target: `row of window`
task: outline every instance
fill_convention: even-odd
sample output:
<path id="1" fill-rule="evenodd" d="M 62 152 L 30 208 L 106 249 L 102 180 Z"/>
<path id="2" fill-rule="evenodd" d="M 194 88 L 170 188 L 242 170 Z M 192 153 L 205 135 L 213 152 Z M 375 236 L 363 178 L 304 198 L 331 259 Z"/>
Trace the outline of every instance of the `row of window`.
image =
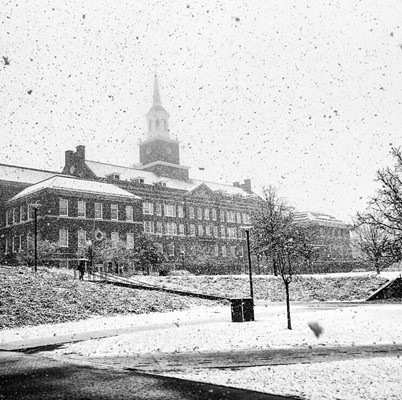
<path id="1" fill-rule="evenodd" d="M 215 244 L 213 248 L 213 255 L 217 257 L 219 256 L 226 257 L 235 257 L 237 256 L 242 258 L 244 255 L 244 251 L 242 246 L 228 246 Z M 166 245 L 166 249 L 163 248 L 163 244 L 157 242 L 156 246 L 162 254 L 165 250 L 169 256 L 175 256 L 175 251 L 183 249 L 181 245 L 177 250 L 174 243 L 170 243 Z M 23 245 L 23 239 L 24 235 L 20 235 L 12 238 L 11 243 L 11 251 L 14 253 L 22 251 Z M 58 243 L 60 247 L 69 247 L 69 238 L 70 232 L 66 229 L 59 229 L 59 241 Z M 87 234 L 85 230 L 79 229 L 77 233 L 78 244 L 78 248 L 85 248 L 87 245 Z M 134 249 L 134 233 L 128 232 L 125 237 L 128 250 L 129 249 Z M 27 233 L 27 248 L 33 248 L 33 237 L 31 233 Z M 116 243 L 120 240 L 120 236 L 118 232 L 111 232 L 111 241 Z M 5 238 L 5 254 L 8 254 L 10 244 L 8 238 Z M 180 253 L 184 258 L 184 250 L 180 251 Z"/>
<path id="2" fill-rule="evenodd" d="M 68 229 L 63 228 L 59 230 L 59 241 L 58 243 L 60 247 L 69 247 L 69 233 Z M 77 234 L 78 242 L 78 248 L 85 248 L 87 245 L 87 233 L 84 229 L 79 229 Z M 128 231 L 125 236 L 126 244 L 127 244 L 127 248 L 132 249 L 134 248 L 134 233 Z M 120 236 L 119 232 L 111 232 L 111 239 L 112 243 L 116 243 L 120 240 Z"/>
<path id="3" fill-rule="evenodd" d="M 185 207 L 182 205 L 154 203 L 147 201 L 143 202 L 143 215 L 153 215 L 162 216 L 162 207 L 163 209 L 163 215 L 167 217 L 174 217 L 185 218 Z M 187 208 L 187 216 L 191 219 L 217 220 L 217 209 L 211 208 L 213 209 L 189 206 Z M 239 212 L 229 211 L 224 212 L 223 209 L 220 213 L 220 221 L 225 222 L 250 224 L 250 218 L 248 214 Z"/>
<path id="4" fill-rule="evenodd" d="M 69 200 L 65 199 L 59 199 L 59 216 L 69 216 Z M 94 203 L 94 219 L 103 219 L 104 211 L 102 203 Z M 85 201 L 78 201 L 77 206 L 77 216 L 82 218 L 86 218 L 87 214 Z M 110 204 L 110 220 L 119 220 L 119 204 Z M 125 220 L 132 222 L 134 217 L 133 206 L 125 205 Z"/>
<path id="5" fill-rule="evenodd" d="M 227 227 L 223 225 L 219 227 L 214 225 L 200 225 L 190 224 L 186 225 L 181 223 L 177 224 L 173 222 L 169 222 L 163 223 L 159 221 L 156 222 L 152 221 L 144 221 L 143 224 L 145 233 L 152 234 L 188 236 L 209 236 L 233 239 L 241 239 L 245 237 L 244 232 L 240 229 L 233 227 Z"/>
<path id="6" fill-rule="evenodd" d="M 34 218 L 34 205 L 32 204 L 27 205 L 29 206 L 23 205 L 18 208 L 14 208 L 6 211 L 6 226 L 7 226 L 28 220 L 33 220 Z"/>

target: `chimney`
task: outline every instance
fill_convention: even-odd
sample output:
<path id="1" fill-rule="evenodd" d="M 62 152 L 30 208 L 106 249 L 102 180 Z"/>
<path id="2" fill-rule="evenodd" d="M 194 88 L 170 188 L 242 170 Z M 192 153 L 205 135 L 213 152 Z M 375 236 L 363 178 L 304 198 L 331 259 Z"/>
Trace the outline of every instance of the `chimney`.
<path id="1" fill-rule="evenodd" d="M 78 162 L 84 162 L 85 160 L 85 146 L 81 145 L 80 145 L 76 147 L 76 157 Z"/>
<path id="2" fill-rule="evenodd" d="M 72 161 L 72 158 L 73 152 L 74 151 L 69 150 L 65 151 L 65 167 L 69 167 Z"/>
<path id="3" fill-rule="evenodd" d="M 252 194 L 251 181 L 251 179 L 245 179 L 243 184 L 241 186 L 247 193 Z"/>

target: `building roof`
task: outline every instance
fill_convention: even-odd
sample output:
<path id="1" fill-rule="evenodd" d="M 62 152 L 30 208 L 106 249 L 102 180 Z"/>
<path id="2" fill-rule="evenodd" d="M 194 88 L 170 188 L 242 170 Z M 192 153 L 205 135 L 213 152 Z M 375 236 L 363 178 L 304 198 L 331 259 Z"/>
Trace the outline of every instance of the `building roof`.
<path id="1" fill-rule="evenodd" d="M 137 196 L 112 184 L 80 179 L 61 175 L 57 175 L 33 185 L 23 190 L 12 198 L 11 201 L 48 189 L 57 190 L 65 190 L 71 192 L 90 194 L 95 194 L 109 196 L 130 198 L 133 199 L 141 199 Z"/>
<path id="2" fill-rule="evenodd" d="M 318 212 L 306 211 L 300 212 L 295 212 L 295 220 L 303 224 L 314 224 L 324 226 L 342 228 L 344 229 L 348 228 L 348 224 L 328 214 Z"/>
<path id="3" fill-rule="evenodd" d="M 27 184 L 34 184 L 38 182 L 42 181 L 56 175 L 60 174 L 60 172 L 57 172 L 41 170 L 12 165 L 0 164 L 0 181 L 6 181 L 22 183 Z"/>
<path id="4" fill-rule="evenodd" d="M 139 178 L 144 179 L 144 183 L 151 185 L 162 181 L 166 182 L 166 187 L 186 191 L 191 191 L 203 183 L 213 191 L 219 191 L 223 194 L 232 196 L 237 195 L 246 196 L 250 196 L 250 194 L 238 187 L 225 184 L 192 179 L 186 181 L 165 177 L 158 176 L 151 172 L 129 167 L 120 166 L 93 161 L 86 160 L 86 165 L 93 171 L 96 176 L 104 178 L 116 173 L 120 175 L 120 180 L 125 181 L 130 181 Z"/>

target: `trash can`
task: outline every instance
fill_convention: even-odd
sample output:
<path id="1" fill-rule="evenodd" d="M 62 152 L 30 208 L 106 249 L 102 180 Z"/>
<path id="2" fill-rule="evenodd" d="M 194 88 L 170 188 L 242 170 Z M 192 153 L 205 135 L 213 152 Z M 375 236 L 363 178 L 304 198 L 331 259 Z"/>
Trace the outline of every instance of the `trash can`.
<path id="1" fill-rule="evenodd" d="M 241 299 L 231 299 L 231 306 L 232 322 L 242 322 L 244 321 L 243 314 L 243 300 Z"/>
<path id="2" fill-rule="evenodd" d="M 239 298 L 235 299 L 231 299 L 231 306 L 232 322 L 243 322 L 254 321 L 254 304 L 252 298 Z"/>
<path id="3" fill-rule="evenodd" d="M 244 298 L 243 301 L 243 317 L 244 321 L 254 321 L 254 306 L 253 299 L 251 298 Z"/>

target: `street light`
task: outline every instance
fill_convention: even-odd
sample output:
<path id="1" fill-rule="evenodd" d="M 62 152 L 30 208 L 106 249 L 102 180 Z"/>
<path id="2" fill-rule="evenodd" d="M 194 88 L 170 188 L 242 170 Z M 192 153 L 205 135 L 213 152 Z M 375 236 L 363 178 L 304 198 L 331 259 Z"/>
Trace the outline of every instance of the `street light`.
<path id="1" fill-rule="evenodd" d="M 250 229 L 253 227 L 249 226 L 241 226 L 243 227 L 239 227 L 246 232 L 247 246 L 248 256 L 249 272 L 250 292 L 250 296 L 252 299 L 254 298 L 253 293 L 252 271 L 251 257 L 250 244 Z"/>
<path id="2" fill-rule="evenodd" d="M 29 205 L 32 207 L 33 207 L 34 213 L 34 271 L 37 272 L 38 257 L 37 250 L 37 238 L 38 234 L 37 219 L 37 211 L 40 206 L 41 208 L 41 205 L 37 202 Z"/>

